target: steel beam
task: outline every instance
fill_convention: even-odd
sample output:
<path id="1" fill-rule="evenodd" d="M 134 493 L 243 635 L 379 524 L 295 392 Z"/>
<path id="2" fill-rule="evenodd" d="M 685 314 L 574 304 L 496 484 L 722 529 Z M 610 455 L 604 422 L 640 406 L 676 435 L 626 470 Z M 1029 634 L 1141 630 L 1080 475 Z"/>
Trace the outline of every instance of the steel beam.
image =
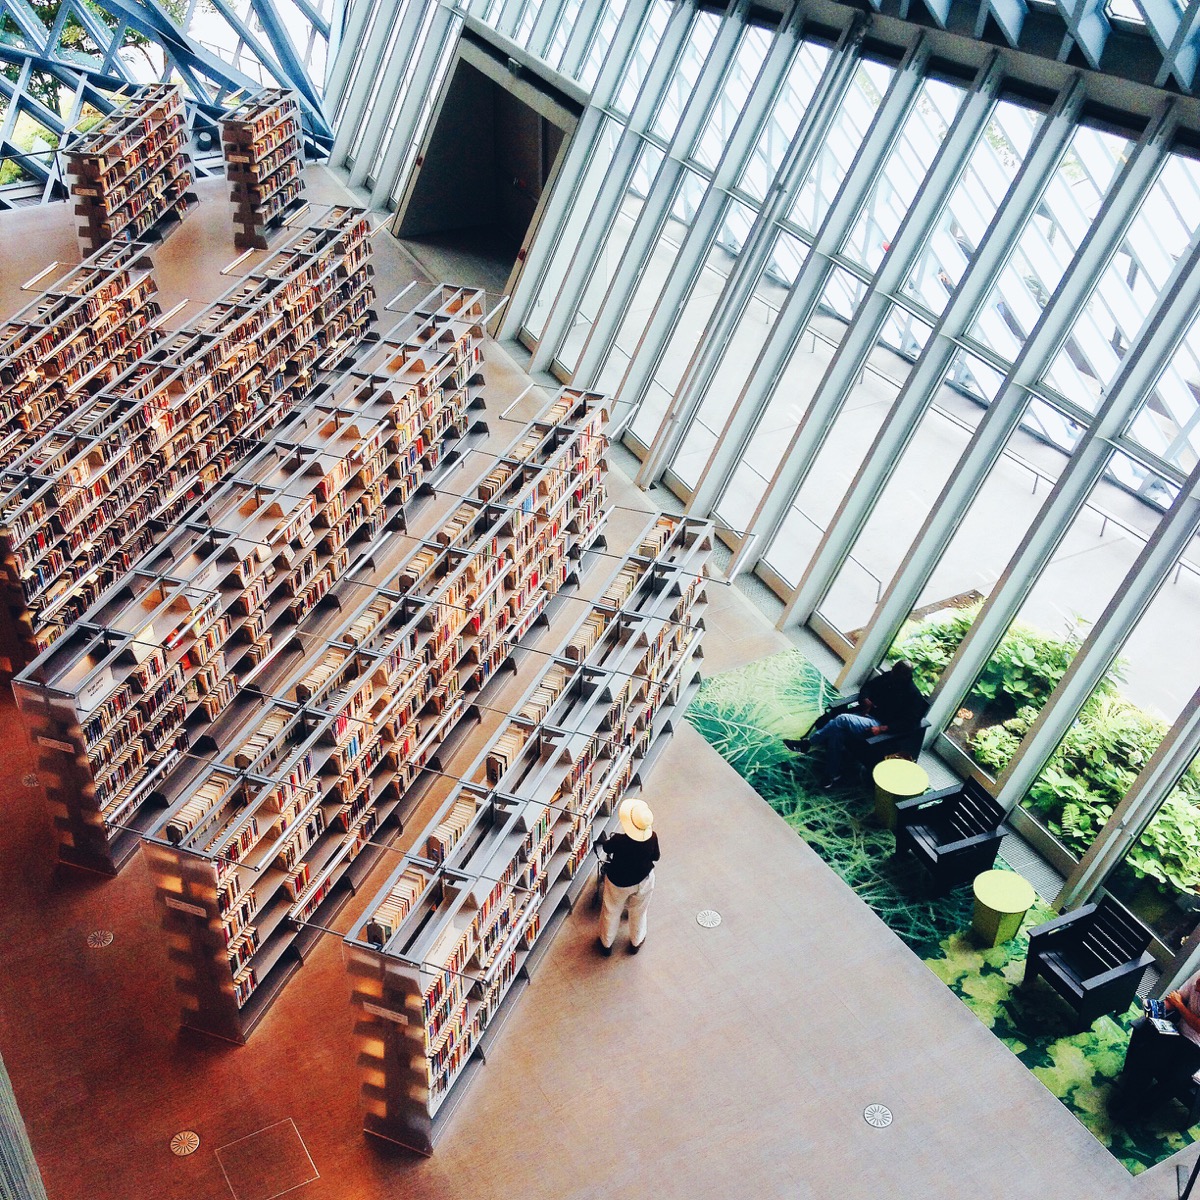
<path id="1" fill-rule="evenodd" d="M 1157 299 L 1141 336 L 1127 354 L 1093 422 L 1069 460 L 1038 515 L 1005 568 L 941 678 L 932 703 L 930 721 L 935 730 L 943 727 L 973 683 L 1015 618 L 1026 595 L 1049 562 L 1070 525 L 1100 478 L 1113 452 L 1113 446 L 1151 390 L 1177 347 L 1190 330 L 1200 301 L 1200 235 L 1177 264 L 1169 283 Z M 1001 781 L 1005 797 L 1010 799 L 1026 773 L 1016 766 Z M 1129 609 L 1117 608 L 1112 619 L 1118 632 Z M 1102 642 L 1095 654 L 1102 658 L 1107 648 Z M 1043 724 L 1052 734 L 1054 727 L 1047 717 Z"/>
<path id="2" fill-rule="evenodd" d="M 655 110 L 690 26 L 693 13 L 686 5 L 679 5 L 672 12 L 614 155 L 613 167 L 601 186 L 579 242 L 580 252 L 572 259 L 528 368 L 532 374 L 547 369 L 573 323 L 582 296 L 602 250 L 605 238 L 623 199 L 643 141 L 642 134 Z"/>
<path id="3" fill-rule="evenodd" d="M 863 679 L 882 658 L 902 626 L 975 497 L 1023 419 L 1031 387 L 1038 382 L 1065 341 L 1085 299 L 1126 234 L 1138 206 L 1159 171 L 1175 121 L 1168 109 L 1163 107 L 1137 143 L 992 404 L 987 409 L 967 447 L 875 609 L 843 674 L 848 687 Z M 1038 133 L 1024 163 L 952 299 L 881 430 L 881 437 L 899 436 L 889 427 L 914 425 L 930 404 L 965 336 L 991 292 L 1024 225 L 1039 204 L 1045 188 L 1073 135 L 1083 95 L 1077 86 L 1064 93 Z"/>

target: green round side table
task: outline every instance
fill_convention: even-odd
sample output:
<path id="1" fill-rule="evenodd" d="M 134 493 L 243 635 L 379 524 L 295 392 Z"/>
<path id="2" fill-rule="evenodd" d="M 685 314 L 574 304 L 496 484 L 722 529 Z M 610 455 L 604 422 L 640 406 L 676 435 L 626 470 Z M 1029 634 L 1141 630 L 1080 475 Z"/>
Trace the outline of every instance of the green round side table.
<path id="1" fill-rule="evenodd" d="M 897 822 L 896 801 L 922 795 L 929 788 L 929 778 L 925 770 L 916 763 L 903 758 L 891 758 L 879 762 L 873 769 L 872 776 L 875 787 L 875 814 L 887 828 L 894 829 Z"/>
<path id="2" fill-rule="evenodd" d="M 1037 896 L 1032 885 L 1015 871 L 992 869 L 979 874 L 974 881 L 975 900 L 972 930 L 979 943 L 986 946 L 996 946 L 1015 937 L 1028 910 Z"/>

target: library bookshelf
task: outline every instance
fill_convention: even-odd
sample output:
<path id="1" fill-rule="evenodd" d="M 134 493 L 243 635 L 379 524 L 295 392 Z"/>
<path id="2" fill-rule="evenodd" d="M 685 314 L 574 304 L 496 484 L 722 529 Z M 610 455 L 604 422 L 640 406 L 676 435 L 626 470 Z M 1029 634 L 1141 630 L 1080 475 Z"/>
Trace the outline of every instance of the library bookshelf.
<path id="1" fill-rule="evenodd" d="M 0 327 L 0 463 L 13 463 L 48 433 L 60 425 L 95 392 L 103 389 L 150 352 L 158 336 L 152 326 L 160 314 L 150 260 L 143 245 L 127 243 L 104 248 L 69 270 Z M 0 650 L 18 669 L 30 658 L 10 622 L 0 621 Z M 0 559 L 4 591 L 19 585 L 21 570 L 15 554 Z M 32 475 L 14 482 L 29 485 Z"/>
<path id="2" fill-rule="evenodd" d="M 138 241 L 161 240 L 199 200 L 193 190 L 194 176 L 187 148 L 188 130 L 181 94 L 175 85 L 158 84 L 139 89 L 126 102 L 64 150 L 78 238 L 83 255 L 91 254 L 113 240 Z"/>
<path id="3" fill-rule="evenodd" d="M 585 613 L 444 801 L 346 939 L 365 1131 L 428 1154 L 440 1132 L 555 931 L 588 879 L 586 865 L 598 830 L 615 825 L 616 808 L 626 791 L 639 786 L 698 686 L 707 565 L 713 542 L 709 523 L 663 515 L 646 526 L 638 547 L 619 564 L 599 601 Z"/>
<path id="4" fill-rule="evenodd" d="M 380 583 L 358 588 L 358 603 L 344 604 L 328 633 L 297 648 L 230 713 L 237 725 L 177 792 L 167 783 L 168 810 L 152 825 L 144 845 L 161 902 L 184 1003 L 184 1025 L 242 1043 L 435 778 L 503 663 L 555 596 L 578 579 L 580 558 L 596 542 L 604 523 L 600 397 L 566 392 L 497 463 L 473 498 L 462 503 L 431 537 L 394 556 L 372 543 Z M 344 595 L 356 581 L 353 571 L 339 586 Z"/>
<path id="5" fill-rule="evenodd" d="M 40 763 L 64 861 L 114 874 L 136 849 L 140 832 L 158 816 L 139 817 L 144 804 L 161 805 L 190 779 L 203 755 L 224 743 L 268 681 L 274 663 L 284 669 L 316 634 L 310 617 L 354 565 L 369 559 L 386 525 L 403 516 L 403 506 L 441 455 L 447 438 L 460 437 L 478 397 L 478 356 L 483 298 L 477 290 L 443 289 L 432 294 L 440 309 L 411 315 L 381 341 L 362 347 L 362 361 L 375 370 L 342 372 L 284 423 L 189 519 L 176 527 L 47 652 L 14 681 L 17 703 L 42 754 Z"/>
<path id="6" fill-rule="evenodd" d="M 98 597 L 203 499 L 318 383 L 316 372 L 337 366 L 365 338 L 372 318 L 373 286 L 368 223 L 359 209 L 336 208 L 304 228 L 175 333 L 164 333 L 150 350 L 40 433 L 19 439 L 0 473 L 0 616 L 17 670 L 48 648 Z"/>
<path id="7" fill-rule="evenodd" d="M 300 107 L 295 95 L 285 89 L 265 89 L 245 99 L 224 114 L 221 121 L 223 153 L 234 209 L 235 244 L 240 248 L 268 249 L 268 232 L 279 227 L 301 201 L 303 190 L 303 160 Z"/>

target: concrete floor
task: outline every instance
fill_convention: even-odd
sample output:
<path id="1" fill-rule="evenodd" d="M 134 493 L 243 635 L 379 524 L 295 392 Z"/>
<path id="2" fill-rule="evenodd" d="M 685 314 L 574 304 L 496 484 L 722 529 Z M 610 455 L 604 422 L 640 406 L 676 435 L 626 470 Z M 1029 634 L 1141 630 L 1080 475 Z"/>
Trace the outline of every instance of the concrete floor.
<path id="1" fill-rule="evenodd" d="M 308 1200 L 374 1198 L 698 1198 L 1002 1198 L 1014 1200 L 1174 1196 L 1174 1167 L 1168 1161 L 1134 1180 L 688 726 L 681 727 L 646 787 L 664 849 L 646 949 L 637 957 L 594 955 L 594 913 L 582 905 L 566 923 L 430 1160 L 419 1159 L 361 1134 L 347 982 L 338 937 L 321 941 L 245 1048 L 179 1032 L 170 961 L 158 930 L 149 875 L 139 855 L 116 881 L 57 870 L 40 789 L 20 782 L 37 762 L 8 700 L 0 733 L 4 759 L 0 924 L 0 1045 L 52 1199 L 250 1200 L 214 1151 L 283 1120 L 293 1120 L 320 1177 L 290 1193 Z M 210 274 L 235 256 L 220 184 L 206 184 L 206 202 L 157 256 L 164 293 L 196 299 L 222 290 Z M 713 582 L 704 669 L 715 674 L 789 645 L 737 590 Z M 64 207 L 0 217 L 5 232 L 20 223 L 0 267 L 0 305 L 9 313 L 19 305 L 17 284 L 64 250 Z M 650 501 L 614 470 L 611 539 L 615 549 L 631 537 Z M 382 234 L 375 239 L 379 294 L 386 300 L 415 276 L 413 258 Z M 527 382 L 501 347 L 491 347 L 486 374 L 497 413 Z M 395 861 L 387 854 L 370 881 L 335 919 L 346 930 Z M 200 1150 L 188 1159 L 171 1155 L 168 1139 L 185 1128 L 200 1134 Z M 261 1163 L 266 1187 L 299 1183 L 282 1161 Z M 873 1130 L 861 1115 L 875 1101 L 893 1109 L 893 1125 Z M 312 175 L 313 197 L 338 198 L 337 183 L 320 171 Z M 721 926 L 707 931 L 694 918 L 705 907 L 721 912 Z M 88 932 L 113 930 L 111 947 L 87 949 Z M 421 829 L 437 795 L 414 816 L 409 829 Z M 474 737 L 448 768 L 466 763 L 478 743 Z M 517 696 L 527 670 L 494 703 Z M 518 426 L 497 421 L 497 438 L 507 440 Z M 513 417 L 529 416 L 531 396 Z"/>

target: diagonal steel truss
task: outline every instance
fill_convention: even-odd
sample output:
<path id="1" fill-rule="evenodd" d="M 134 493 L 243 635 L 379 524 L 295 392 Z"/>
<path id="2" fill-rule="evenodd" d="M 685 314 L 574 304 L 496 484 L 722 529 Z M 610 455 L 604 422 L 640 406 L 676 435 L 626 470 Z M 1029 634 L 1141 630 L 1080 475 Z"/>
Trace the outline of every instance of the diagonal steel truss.
<path id="1" fill-rule="evenodd" d="M 301 103 L 309 153 L 326 154 L 333 136 L 322 105 L 322 86 L 331 37 L 340 26 L 345 0 L 42 0 L 0 0 L 0 208 L 65 195 L 57 149 L 75 132 L 113 110 L 130 88 L 160 80 L 181 85 L 198 151 L 197 167 L 205 173 L 204 151 L 219 148 L 218 120 L 225 100 L 236 93 L 277 86 L 294 89 Z"/>

